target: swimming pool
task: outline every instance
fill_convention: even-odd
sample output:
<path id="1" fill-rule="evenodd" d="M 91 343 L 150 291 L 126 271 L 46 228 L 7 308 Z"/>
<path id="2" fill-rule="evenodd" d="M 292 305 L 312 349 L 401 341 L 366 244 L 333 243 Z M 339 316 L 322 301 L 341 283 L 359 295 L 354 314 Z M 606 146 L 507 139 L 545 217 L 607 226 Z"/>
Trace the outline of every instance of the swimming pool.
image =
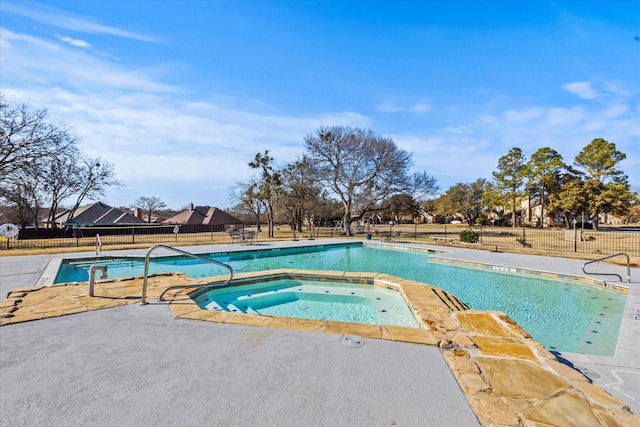
<path id="1" fill-rule="evenodd" d="M 500 310 L 506 313 L 549 350 L 610 356 L 614 353 L 627 295 L 591 286 L 535 276 L 452 265 L 431 261 L 427 253 L 398 250 L 351 244 L 222 253 L 211 253 L 203 256 L 227 263 L 237 272 L 246 272 L 285 268 L 317 270 L 379 272 L 436 286 L 454 294 L 472 308 L 483 310 Z M 225 270 L 192 259 L 180 257 L 154 257 L 149 273 L 180 271 L 196 278 L 224 274 Z M 107 261 L 109 278 L 119 277 L 142 276 L 145 262 L 141 257 Z M 88 267 L 99 262 L 64 260 L 55 282 L 88 281 Z"/>
<path id="2" fill-rule="evenodd" d="M 195 293 L 193 300 L 200 308 L 217 311 L 238 312 L 249 314 L 254 314 L 370 324 L 419 327 L 413 313 L 399 292 L 378 286 L 313 280 L 278 279 L 256 284 L 223 287 Z"/>

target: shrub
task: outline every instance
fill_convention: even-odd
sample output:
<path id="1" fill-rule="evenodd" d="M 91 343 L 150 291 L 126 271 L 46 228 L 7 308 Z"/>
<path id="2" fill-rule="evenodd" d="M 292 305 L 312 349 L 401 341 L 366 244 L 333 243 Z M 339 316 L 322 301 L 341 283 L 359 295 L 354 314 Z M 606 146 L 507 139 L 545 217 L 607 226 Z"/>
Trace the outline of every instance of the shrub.
<path id="1" fill-rule="evenodd" d="M 460 241 L 463 242 L 472 243 L 476 243 L 479 241 L 480 233 L 471 229 L 467 229 L 460 232 Z"/>

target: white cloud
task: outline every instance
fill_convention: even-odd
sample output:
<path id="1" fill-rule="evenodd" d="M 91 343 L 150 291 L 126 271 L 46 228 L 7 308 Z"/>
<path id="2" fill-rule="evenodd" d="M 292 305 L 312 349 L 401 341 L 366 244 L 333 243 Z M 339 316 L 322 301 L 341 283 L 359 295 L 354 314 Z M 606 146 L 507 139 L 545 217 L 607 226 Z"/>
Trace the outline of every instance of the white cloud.
<path id="1" fill-rule="evenodd" d="M 600 94 L 591 86 L 591 82 L 575 82 L 562 85 L 563 89 L 583 99 L 589 100 L 598 98 Z"/>
<path id="2" fill-rule="evenodd" d="M 540 108 L 531 108 L 523 110 L 508 110 L 504 112 L 503 116 L 506 121 L 510 123 L 517 124 L 523 123 L 539 118 L 543 114 L 543 110 Z"/>
<path id="3" fill-rule="evenodd" d="M 115 189 L 107 195 L 116 206 L 129 203 L 143 195 L 161 194 L 169 186 L 174 189 L 165 201 L 169 206 L 177 208 L 199 197 L 199 203 L 226 206 L 227 189 L 250 174 L 247 164 L 257 153 L 268 149 L 277 162 L 293 161 L 304 152 L 304 137 L 316 130 L 319 125 L 337 123 L 354 126 L 366 126 L 371 123 L 367 117 L 351 112 L 325 114 L 314 117 L 293 117 L 273 114 L 267 115 L 225 108 L 203 101 L 178 103 L 162 95 L 110 91 L 94 92 L 89 97 L 59 88 L 41 88 L 37 90 L 6 90 L 9 101 L 19 100 L 48 109 L 50 116 L 69 124 L 81 139 L 81 148 L 89 157 L 101 157 L 115 164 L 119 178 L 128 187 Z M 221 188 L 208 200 L 197 193 L 202 184 Z"/>
<path id="4" fill-rule="evenodd" d="M 69 30 L 94 34 L 104 34 L 136 40 L 148 42 L 158 42 L 158 38 L 154 37 L 93 22 L 87 18 L 73 16 L 65 12 L 49 7 L 35 4 L 31 3 L 29 8 L 25 7 L 19 2 L 3 2 L 3 13 L 10 13 L 22 16 L 57 27 Z"/>
<path id="5" fill-rule="evenodd" d="M 603 116 L 609 119 L 614 119 L 622 116 L 629 110 L 629 106 L 625 104 L 619 103 L 617 104 L 613 104 L 607 107 L 603 112 Z"/>
<path id="6" fill-rule="evenodd" d="M 14 41 L 19 43 L 22 42 L 45 49 L 49 51 L 56 52 L 60 50 L 59 46 L 42 40 L 32 36 L 24 34 L 18 34 L 0 27 L 0 45 L 5 49 L 9 49 L 13 47 L 13 43 Z"/>
<path id="7" fill-rule="evenodd" d="M 3 48 L 3 68 L 11 69 L 12 73 L 3 73 L 4 86 L 11 86 L 11 81 L 21 86 L 24 82 L 41 83 L 47 86 L 59 86 L 80 88 L 84 90 L 95 88 L 109 88 L 151 92 L 176 92 L 178 88 L 158 82 L 159 78 L 172 72 L 175 68 L 175 64 L 170 64 L 148 68 L 131 69 L 98 56 L 91 55 L 87 49 L 72 49 L 62 45 L 56 45 L 25 34 L 17 34 L 3 29 L 0 33 L 0 38 Z"/>
<path id="8" fill-rule="evenodd" d="M 429 112 L 432 108 L 428 102 L 421 101 L 414 104 L 406 106 L 399 106 L 393 103 L 383 103 L 377 106 L 376 108 L 378 112 L 393 113 L 408 112 L 413 114 L 420 115 Z"/>
<path id="9" fill-rule="evenodd" d="M 546 124 L 553 126 L 557 125 L 564 126 L 574 126 L 578 124 L 585 116 L 585 112 L 583 107 L 574 107 L 570 108 L 549 108 L 546 114 Z"/>
<path id="10" fill-rule="evenodd" d="M 74 39 L 70 37 L 58 35 L 55 37 L 62 41 L 76 47 L 86 48 L 90 48 L 91 44 L 83 40 L 78 39 Z"/>

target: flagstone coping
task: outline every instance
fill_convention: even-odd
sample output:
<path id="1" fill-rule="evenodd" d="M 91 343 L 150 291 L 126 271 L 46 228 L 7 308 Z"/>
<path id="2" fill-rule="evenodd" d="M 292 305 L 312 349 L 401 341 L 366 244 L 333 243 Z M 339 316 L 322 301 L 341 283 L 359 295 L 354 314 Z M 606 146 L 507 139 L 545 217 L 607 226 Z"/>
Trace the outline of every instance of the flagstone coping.
<path id="1" fill-rule="evenodd" d="M 150 276 L 146 295 L 149 300 L 157 299 L 162 291 L 170 286 L 195 285 L 169 295 L 168 305 L 176 318 L 348 335 L 428 345 L 437 345 L 482 426 L 611 426 L 640 427 L 640 417 L 631 413 L 627 405 L 592 383 L 581 372 L 561 363 L 503 312 L 470 310 L 454 296 L 436 287 L 383 274 L 349 273 L 282 269 L 237 275 L 233 283 L 241 285 L 259 281 L 293 278 L 301 280 L 345 281 L 388 288 L 398 291 L 412 308 L 421 328 L 381 325 L 373 325 L 201 310 L 190 297 L 199 285 L 223 281 L 224 276 L 195 280 L 181 273 L 169 273 Z M 0 326 L 131 304 L 140 302 L 142 277 L 126 279 L 104 280 L 96 282 L 94 297 L 89 297 L 87 282 L 57 285 L 14 288 L 0 305 Z"/>

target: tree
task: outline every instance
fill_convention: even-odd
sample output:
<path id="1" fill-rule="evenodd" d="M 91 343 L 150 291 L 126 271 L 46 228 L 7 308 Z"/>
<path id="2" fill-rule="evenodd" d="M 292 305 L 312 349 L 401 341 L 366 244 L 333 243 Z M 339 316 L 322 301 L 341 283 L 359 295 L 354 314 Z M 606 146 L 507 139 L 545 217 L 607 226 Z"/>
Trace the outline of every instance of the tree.
<path id="1" fill-rule="evenodd" d="M 619 163 L 626 158 L 625 154 L 616 149 L 615 143 L 611 143 L 601 138 L 596 138 L 576 156 L 574 163 L 584 180 L 584 187 L 587 203 L 587 209 L 597 228 L 600 213 L 610 213 L 618 215 L 625 215 L 630 207 L 634 203 L 635 197 L 631 191 L 625 174 L 619 167 Z"/>
<path id="2" fill-rule="evenodd" d="M 255 177 L 253 177 L 247 180 L 237 182 L 235 186 L 230 190 L 229 198 L 237 203 L 236 210 L 240 211 L 248 216 L 255 218 L 257 231 L 261 232 L 261 219 L 264 207 L 257 190 L 259 185 Z"/>
<path id="3" fill-rule="evenodd" d="M 469 225 L 473 225 L 483 212 L 485 207 L 483 200 L 486 187 L 486 180 L 480 178 L 472 183 L 458 183 L 448 189 L 444 195 L 439 198 L 438 203 L 438 210 L 445 214 L 454 214 L 458 213 L 462 215 Z"/>
<path id="4" fill-rule="evenodd" d="M 351 224 L 359 220 L 371 211 L 386 209 L 379 203 L 392 195 L 410 191 L 412 186 L 411 179 L 408 175 L 408 170 L 411 165 L 411 154 L 398 148 L 391 138 L 379 136 L 368 130 L 339 126 L 321 127 L 316 132 L 305 137 L 305 145 L 311 159 L 318 169 L 320 178 L 340 200 L 343 206 L 343 223 L 347 234 L 352 235 Z M 423 188 L 423 192 L 427 193 L 429 189 Z M 427 185 L 431 180 L 420 184 Z"/>
<path id="5" fill-rule="evenodd" d="M 274 207 L 276 198 L 281 190 L 280 173 L 274 168 L 274 160 L 270 155 L 267 149 L 263 154 L 257 153 L 253 161 L 248 164 L 250 168 L 260 170 L 260 175 L 252 190 L 255 199 L 260 201 L 264 207 L 267 219 L 268 229 L 268 238 L 274 238 L 274 225 L 275 221 L 274 214 Z"/>
<path id="6" fill-rule="evenodd" d="M 541 206 L 541 213 L 542 225 L 544 228 L 545 208 L 549 201 L 549 196 L 560 191 L 560 185 L 563 174 L 567 167 L 563 160 L 561 155 L 551 148 L 545 147 L 533 153 L 527 165 L 528 182 L 526 187 L 530 195 L 539 199 Z"/>
<path id="7" fill-rule="evenodd" d="M 566 228 L 569 228 L 574 220 L 583 212 L 588 212 L 587 196 L 585 192 L 583 181 L 577 176 L 569 175 L 565 175 L 562 180 L 560 190 L 549 195 L 549 204 L 548 206 L 550 211 L 562 212 Z"/>
<path id="8" fill-rule="evenodd" d="M 601 138 L 597 138 L 587 145 L 582 150 L 575 158 L 574 165 L 581 169 L 586 179 L 593 179 L 603 184 L 615 177 L 621 177 L 625 176 L 624 172 L 619 168 L 619 163 L 626 158 L 626 154 L 619 152 L 616 148 L 615 143 L 610 143 Z"/>
<path id="9" fill-rule="evenodd" d="M 300 160 L 286 165 L 280 172 L 282 184 L 282 191 L 278 202 L 288 214 L 292 221 L 292 226 L 295 231 L 302 232 L 302 223 L 306 220 L 312 230 L 315 223 L 315 219 L 321 212 L 321 201 L 322 189 L 318 184 L 317 175 L 317 171 L 313 164 L 307 157 L 303 156 Z"/>
<path id="10" fill-rule="evenodd" d="M 387 203 L 390 214 L 390 219 L 398 223 L 403 216 L 409 216 L 414 219 L 420 215 L 420 203 L 415 200 L 411 195 L 404 193 L 400 194 L 396 194 L 392 196 Z"/>
<path id="11" fill-rule="evenodd" d="M 133 209 L 139 208 L 143 210 L 147 215 L 147 222 L 150 223 L 153 213 L 156 213 L 165 208 L 166 208 L 166 204 L 157 197 L 144 197 L 144 196 L 137 199 L 131 207 Z"/>
<path id="12" fill-rule="evenodd" d="M 511 203 L 512 213 L 512 221 L 513 227 L 517 226 L 516 216 L 517 202 L 523 194 L 522 189 L 525 182 L 526 166 L 526 160 L 520 148 L 514 147 L 505 155 L 501 157 L 498 162 L 498 170 L 493 173 L 494 182 L 492 188 L 492 192 L 497 198 L 496 202 L 500 204 Z"/>
<path id="13" fill-rule="evenodd" d="M 0 96 L 0 178 L 3 182 L 6 177 L 15 172 L 23 169 L 42 159 L 65 151 L 76 144 L 76 139 L 71 137 L 68 127 L 63 124 L 52 124 L 47 120 L 47 110 L 32 110 L 26 104 L 18 105 L 11 105 Z"/>
<path id="14" fill-rule="evenodd" d="M 105 187 L 121 185 L 115 177 L 114 165 L 99 158 L 92 159 L 84 158 L 82 160 L 83 165 L 78 168 L 78 173 L 76 177 L 76 200 L 69 213 L 68 221 L 72 220 L 76 211 L 83 202 L 85 198 L 95 198 L 104 195 Z"/>
<path id="15" fill-rule="evenodd" d="M 66 125 L 60 123 L 52 124 L 47 119 L 47 114 L 45 110 L 34 111 L 25 105 L 16 107 L 10 105 L 0 98 L 0 177 L 0 197 L 19 207 L 18 211 L 28 215 L 23 218 L 26 223 L 28 216 L 38 228 L 39 211 L 43 207 L 49 205 L 48 222 L 52 228 L 56 226 L 55 217 L 62 202 L 76 195 L 75 206 L 71 209 L 70 220 L 84 198 L 104 194 L 104 189 L 110 185 L 118 185 L 112 164 L 96 159 L 84 158 L 78 147 L 78 140 Z"/>

